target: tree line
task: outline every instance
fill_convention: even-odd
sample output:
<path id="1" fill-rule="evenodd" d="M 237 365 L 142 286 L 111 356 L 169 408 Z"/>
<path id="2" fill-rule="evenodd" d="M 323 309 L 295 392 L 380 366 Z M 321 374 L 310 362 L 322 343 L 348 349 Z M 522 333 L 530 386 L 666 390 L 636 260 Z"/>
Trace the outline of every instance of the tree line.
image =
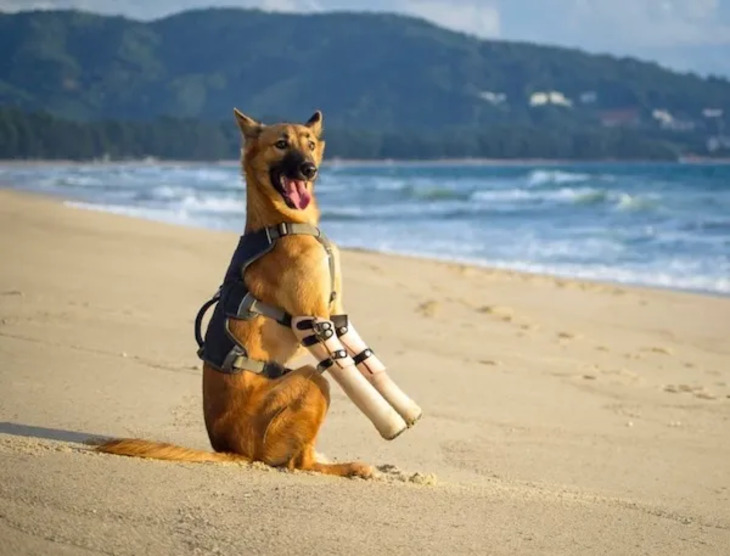
<path id="1" fill-rule="evenodd" d="M 404 129 L 396 131 L 362 130 L 340 127 L 326 128 L 327 158 L 372 159 L 414 159 L 481 158 L 514 159 L 534 158 L 583 160 L 590 159 L 673 159 L 682 154 L 706 154 L 703 137 L 690 134 L 674 134 L 634 129 L 578 128 L 554 123 L 545 126 L 503 124 L 482 128 L 447 128 L 438 130 Z M 242 141 L 234 121 L 220 122 L 163 117 L 148 121 L 125 121 L 111 120 L 84 122 L 63 119 L 44 112 L 27 113 L 13 107 L 0 107 L 0 159 L 65 159 L 74 160 L 107 159 L 116 160 L 152 157 L 162 159 L 193 160 L 216 160 L 238 158 Z"/>

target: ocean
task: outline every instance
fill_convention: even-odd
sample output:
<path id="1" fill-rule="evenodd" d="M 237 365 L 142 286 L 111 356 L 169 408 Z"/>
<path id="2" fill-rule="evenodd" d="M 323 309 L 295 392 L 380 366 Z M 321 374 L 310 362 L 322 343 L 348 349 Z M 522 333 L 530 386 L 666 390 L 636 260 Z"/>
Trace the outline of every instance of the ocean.
<path id="1" fill-rule="evenodd" d="M 647 163 L 524 164 L 462 163 L 335 162 L 323 166 L 316 190 L 324 230 L 338 245 L 569 277 L 730 295 L 730 165 L 713 164 Z M 100 210 L 188 226 L 242 231 L 245 219 L 244 186 L 237 163 L 136 163 L 40 164 L 0 163 L 0 186 L 60 196 L 73 208 Z"/>

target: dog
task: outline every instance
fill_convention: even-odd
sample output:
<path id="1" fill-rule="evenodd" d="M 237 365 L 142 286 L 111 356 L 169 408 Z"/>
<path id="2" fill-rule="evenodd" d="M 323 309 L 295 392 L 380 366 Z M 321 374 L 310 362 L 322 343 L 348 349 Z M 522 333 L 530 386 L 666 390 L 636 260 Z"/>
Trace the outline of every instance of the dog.
<path id="1" fill-rule="evenodd" d="M 334 463 L 318 461 L 314 445 L 330 403 L 329 383 L 322 375 L 322 367 L 306 365 L 294 370 L 286 370 L 285 364 L 300 352 L 301 340 L 291 329 L 272 319 L 258 314 L 250 319 L 228 319 L 228 333 L 244 349 L 247 358 L 272 364 L 284 371 L 275 379 L 257 372 L 223 372 L 207 361 L 203 365 L 203 409 L 208 436 L 214 453 L 138 439 L 116 439 L 96 447 L 97 451 L 112 454 L 186 462 L 260 461 L 272 466 L 345 477 L 371 478 L 374 472 L 371 466 L 362 462 Z M 325 147 L 322 112 L 318 111 L 304 124 L 287 123 L 264 125 L 234 109 L 235 118 L 244 140 L 241 163 L 246 182 L 246 233 L 290 223 L 318 226 L 319 212 L 314 190 Z M 306 315 L 326 321 L 335 315 L 344 315 L 339 252 L 333 244 L 326 253 L 317 237 L 293 234 L 281 237 L 270 251 L 247 267 L 242 278 L 248 291 L 257 300 L 282 310 L 289 315 Z"/>

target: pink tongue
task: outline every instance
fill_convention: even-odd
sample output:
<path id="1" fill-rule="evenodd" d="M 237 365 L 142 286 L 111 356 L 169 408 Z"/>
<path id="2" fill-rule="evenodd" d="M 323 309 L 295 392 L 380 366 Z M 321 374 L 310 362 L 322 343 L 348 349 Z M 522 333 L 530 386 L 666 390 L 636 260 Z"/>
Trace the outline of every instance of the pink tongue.
<path id="1" fill-rule="evenodd" d="M 305 209 L 308 205 L 310 203 L 311 197 L 306 188 L 306 182 L 302 180 L 288 180 L 287 178 L 286 183 L 287 195 L 297 208 L 301 209 Z"/>

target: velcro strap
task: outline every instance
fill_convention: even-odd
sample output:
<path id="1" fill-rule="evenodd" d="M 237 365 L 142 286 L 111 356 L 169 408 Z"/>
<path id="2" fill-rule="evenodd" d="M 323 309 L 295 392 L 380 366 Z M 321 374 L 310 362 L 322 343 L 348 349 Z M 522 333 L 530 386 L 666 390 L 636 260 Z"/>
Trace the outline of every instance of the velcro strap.
<path id="1" fill-rule="evenodd" d="M 369 348 L 365 348 L 362 352 L 358 354 L 353 357 L 353 360 L 355 363 L 357 365 L 363 362 L 373 355 L 374 355 L 374 352 Z"/>
<path id="2" fill-rule="evenodd" d="M 297 322 L 296 326 L 298 330 L 310 330 L 313 328 L 314 324 L 314 320 L 312 319 L 305 319 L 307 320 L 302 320 L 298 322 Z"/>
<path id="3" fill-rule="evenodd" d="M 334 365 L 334 363 L 333 359 L 329 358 L 322 360 L 318 363 L 317 368 L 320 372 L 322 372 L 328 369 Z"/>
<path id="4" fill-rule="evenodd" d="M 309 347 L 316 344 L 320 343 L 320 338 L 316 335 L 305 336 L 301 341 L 301 344 L 305 347 Z"/>
<path id="5" fill-rule="evenodd" d="M 340 337 L 344 335 L 348 332 L 349 328 L 349 322 L 348 315 L 332 315 L 331 320 L 334 324 L 337 336 Z"/>

